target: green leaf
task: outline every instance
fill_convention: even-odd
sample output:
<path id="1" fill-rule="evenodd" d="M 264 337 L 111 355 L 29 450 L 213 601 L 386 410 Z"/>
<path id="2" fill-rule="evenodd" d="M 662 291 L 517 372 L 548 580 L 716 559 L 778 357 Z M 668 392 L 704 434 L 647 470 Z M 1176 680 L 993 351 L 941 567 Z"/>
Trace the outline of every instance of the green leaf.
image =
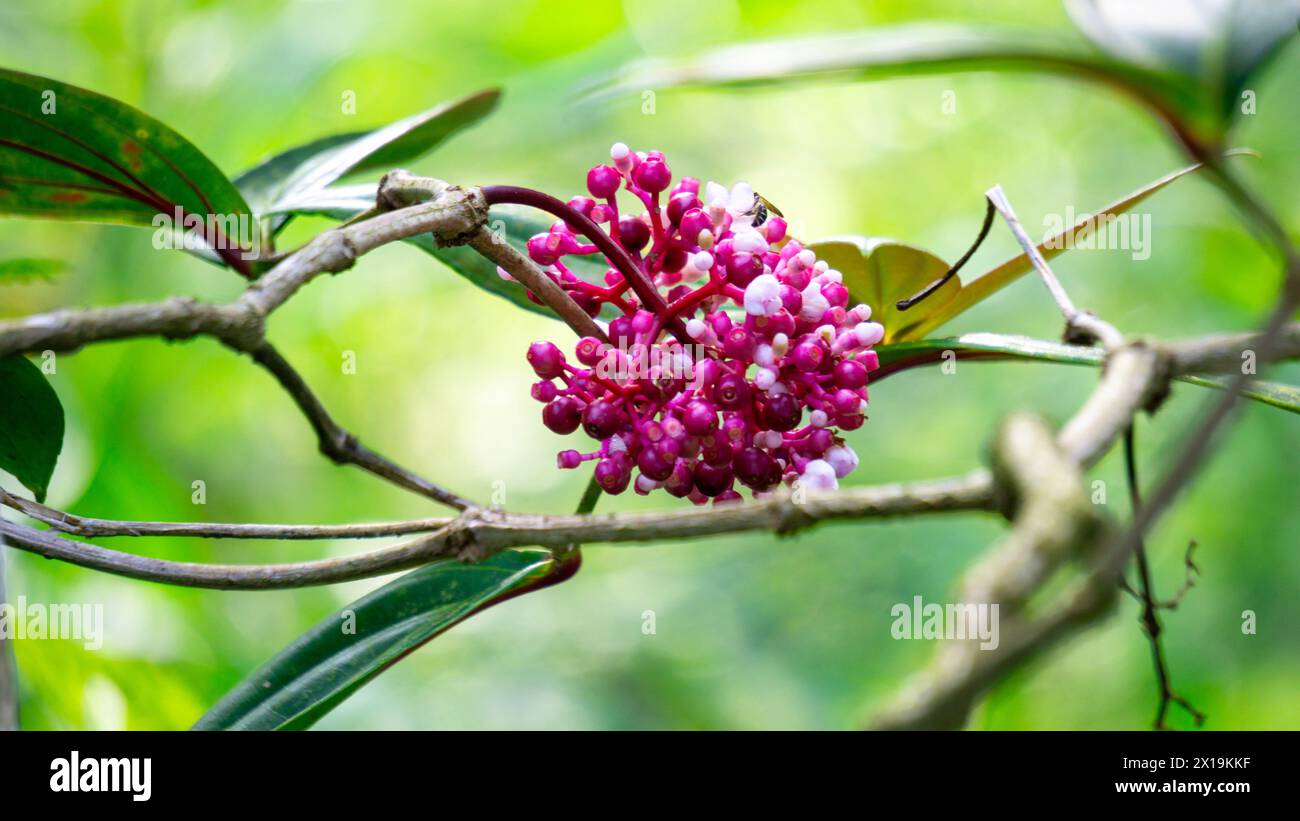
<path id="1" fill-rule="evenodd" d="M 843 283 L 849 291 L 851 303 L 865 303 L 872 308 L 872 319 L 885 327 L 885 343 L 906 339 L 910 328 L 951 301 L 961 285 L 955 276 L 920 304 L 905 312 L 900 312 L 895 305 L 898 300 L 911 296 L 944 274 L 950 266 L 943 260 L 924 250 L 891 240 L 875 238 L 844 237 L 815 242 L 808 246 L 817 256 L 843 275 Z"/>
<path id="2" fill-rule="evenodd" d="M 1104 364 L 1105 356 L 1101 349 L 1030 338 L 1022 336 L 985 333 L 972 333 L 954 337 L 884 344 L 874 347 L 881 367 L 871 375 L 873 382 L 899 372 L 923 365 L 942 361 L 945 353 L 951 351 L 957 360 L 966 361 L 997 360 L 1027 360 L 1099 367 Z M 1300 388 L 1261 380 L 1253 380 L 1242 396 L 1300 414 Z M 1231 380 L 1223 376 L 1183 375 L 1174 378 L 1186 383 L 1219 389 L 1225 389 Z"/>
<path id="3" fill-rule="evenodd" d="M 855 300 L 866 302 L 886 329 L 886 343 L 920 339 L 1034 269 L 1028 257 L 1024 252 L 972 281 L 963 283 L 959 276 L 952 277 L 942 288 L 905 311 L 898 311 L 894 303 L 899 299 L 911 296 L 947 271 L 947 264 L 928 252 L 890 241 L 855 238 L 840 238 L 811 244 L 810 248 L 844 274 L 846 286 Z M 1082 215 L 1072 226 L 1050 237 L 1036 247 L 1048 261 L 1068 249 L 1067 238 L 1078 236 L 1079 231 L 1097 226 L 1106 231 L 1102 220 L 1125 213 L 1174 181 L 1202 167 L 1197 163 L 1175 171 L 1104 207 L 1095 215 Z"/>
<path id="4" fill-rule="evenodd" d="M 508 550 L 474 565 L 446 559 L 408 573 L 326 618 L 238 685 L 196 723 L 194 729 L 286 730 L 308 728 L 363 685 L 416 648 L 489 605 L 550 582 L 549 576 L 562 570 L 545 550 Z M 346 621 L 355 626 L 355 633 L 344 632 L 346 614 L 352 614 Z"/>
<path id="5" fill-rule="evenodd" d="M 1248 80 L 1297 32 L 1297 5 L 1286 0 L 1184 0 L 1180 2 L 1144 3 L 1127 0 L 1067 0 L 1067 9 L 1077 26 L 1102 50 L 1119 59 L 1157 71 L 1176 73 L 1197 80 L 1225 123 L 1241 112 L 1242 96 Z"/>
<path id="6" fill-rule="evenodd" d="M 497 274 L 496 265 L 467 246 L 438 247 L 430 234 L 422 234 L 405 240 L 439 260 L 473 284 L 522 308 L 553 319 L 559 318 L 548 308 L 527 299 L 525 288 L 518 283 L 504 280 Z M 346 221 L 374 205 L 376 186 L 371 184 L 331 188 L 293 206 L 291 213 L 322 216 Z M 534 209 L 516 205 L 499 205 L 491 207 L 487 227 L 502 234 L 513 247 L 525 254 L 528 237 L 548 231 L 554 220 Z M 602 284 L 608 266 L 603 256 L 596 254 L 584 257 L 566 257 L 565 264 L 576 274 L 588 282 Z"/>
<path id="7" fill-rule="evenodd" d="M 106 222 L 150 226 L 157 214 L 203 217 L 216 215 L 228 249 L 221 252 L 227 263 L 242 271 L 248 267 L 238 258 L 239 234 L 251 231 L 251 212 L 237 189 L 213 163 L 181 135 L 133 107 L 91 91 L 42 77 L 0 68 L 0 214 Z"/>
<path id="8" fill-rule="evenodd" d="M 1217 131 L 1202 91 L 1193 79 L 1174 72 L 1157 70 L 1117 60 L 1038 29 L 938 24 L 910 24 L 839 34 L 792 38 L 732 46 L 684 58 L 641 61 L 626 68 L 618 78 L 594 89 L 596 96 L 642 92 L 646 88 L 693 87 L 743 87 L 797 83 L 812 80 L 868 80 L 922 74 L 1014 69 L 1056 73 L 1074 79 L 1088 79 L 1129 92 L 1163 115 L 1191 124 L 1213 136 Z"/>
<path id="9" fill-rule="evenodd" d="M 1300 413 L 1300 387 L 1269 381 L 1256 379 L 1251 381 L 1242 392 L 1242 396 L 1295 413 Z M 1230 378 L 1222 376 L 1189 376 L 1180 377 L 1181 381 L 1222 390 L 1229 386 Z"/>
<path id="10" fill-rule="evenodd" d="M 879 359 L 880 369 L 872 373 L 872 381 L 878 381 L 888 375 L 923 364 L 940 361 L 945 351 L 952 351 L 959 360 L 990 359 L 1030 359 L 1070 364 L 1099 366 L 1104 360 L 1104 352 L 1098 348 L 1079 346 L 1021 336 L 989 333 L 971 333 L 955 337 L 902 342 L 878 345 L 874 348 Z"/>
<path id="11" fill-rule="evenodd" d="M 0 468 L 12 474 L 33 493 L 37 501 L 43 501 L 62 446 L 65 426 L 64 412 L 57 395 L 38 367 L 24 357 L 15 355 L 0 359 Z"/>
<path id="12" fill-rule="evenodd" d="M 237 177 L 234 181 L 259 215 L 293 213 L 295 203 L 310 199 L 344 176 L 371 171 L 388 171 L 425 154 L 458 131 L 480 121 L 493 110 L 500 97 L 499 90 L 489 89 L 453 102 L 446 103 L 374 130 L 328 136 L 291 149 L 268 159 Z"/>
<path id="13" fill-rule="evenodd" d="M 64 260 L 37 258 L 16 258 L 0 262 L 0 285 L 31 282 L 37 280 L 47 281 L 67 270 L 67 264 Z"/>

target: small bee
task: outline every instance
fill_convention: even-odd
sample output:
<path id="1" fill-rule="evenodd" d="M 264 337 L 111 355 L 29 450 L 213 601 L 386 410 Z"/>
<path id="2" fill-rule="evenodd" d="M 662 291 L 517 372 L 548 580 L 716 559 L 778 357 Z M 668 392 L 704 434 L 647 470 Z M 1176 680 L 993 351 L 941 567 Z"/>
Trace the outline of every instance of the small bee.
<path id="1" fill-rule="evenodd" d="M 765 223 L 769 216 L 769 212 L 779 217 L 784 217 L 783 213 L 773 204 L 761 195 L 755 192 L 753 205 L 744 213 L 752 217 L 752 226 L 756 228 L 761 226 Z"/>

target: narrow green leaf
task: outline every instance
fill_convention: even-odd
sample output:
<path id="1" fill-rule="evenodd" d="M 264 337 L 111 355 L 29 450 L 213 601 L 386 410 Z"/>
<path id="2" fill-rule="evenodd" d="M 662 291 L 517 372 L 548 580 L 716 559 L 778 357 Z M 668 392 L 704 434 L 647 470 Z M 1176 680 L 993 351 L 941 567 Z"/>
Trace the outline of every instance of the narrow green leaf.
<path id="1" fill-rule="evenodd" d="M 851 303 L 865 303 L 871 307 L 873 320 L 882 324 L 885 329 L 885 343 L 907 338 L 909 329 L 952 301 L 960 288 L 960 283 L 955 276 L 921 303 L 905 312 L 899 312 L 895 305 L 898 300 L 911 296 L 944 274 L 950 265 L 927 251 L 897 241 L 875 238 L 845 237 L 816 242 L 809 245 L 816 255 L 842 274 L 845 287 L 849 290 Z"/>
<path id="2" fill-rule="evenodd" d="M 544 583 L 557 567 L 549 552 L 538 550 L 508 550 L 474 565 L 446 559 L 408 573 L 323 620 L 238 685 L 196 723 L 194 729 L 288 730 L 308 728 L 363 685 L 410 652 L 486 606 Z"/>
<path id="3" fill-rule="evenodd" d="M 922 338 L 963 312 L 986 299 L 1012 282 L 1034 269 L 1026 253 L 1021 253 L 973 280 L 962 283 L 956 276 L 939 292 L 902 313 L 904 326 L 901 333 L 888 338 L 890 342 Z M 1046 260 L 1051 260 L 1073 245 L 1066 239 L 1076 237 L 1082 229 L 1108 231 L 1106 221 L 1129 211 L 1174 181 L 1201 168 L 1202 164 L 1194 164 L 1172 172 L 1132 192 L 1126 196 L 1102 208 L 1097 214 L 1080 216 L 1073 225 L 1043 241 L 1036 247 Z M 943 291 L 949 291 L 951 295 L 940 300 Z M 1235 155 L 1242 152 L 1234 151 L 1228 155 Z"/>
<path id="4" fill-rule="evenodd" d="M 1027 360 L 1099 367 L 1105 362 L 1104 352 L 1098 348 L 1071 345 L 1021 336 L 986 333 L 972 333 L 954 337 L 901 342 L 875 346 L 881 367 L 871 375 L 874 382 L 896 373 L 943 360 L 945 352 L 951 352 L 957 360 Z M 1242 396 L 1300 414 L 1300 388 L 1273 382 L 1254 379 Z M 1175 380 L 1200 386 L 1225 389 L 1231 380 L 1223 376 L 1182 375 Z"/>
<path id="5" fill-rule="evenodd" d="M 456 132 L 481 120 L 493 110 L 500 97 L 499 90 L 489 89 L 408 117 L 379 129 L 328 136 L 288 150 L 268 159 L 237 177 L 235 183 L 260 215 L 293 213 L 295 203 L 310 199 L 341 178 L 369 171 L 387 171 L 424 155 Z"/>
<path id="6" fill-rule="evenodd" d="M 1242 392 L 1242 396 L 1282 409 L 1300 414 L 1300 387 L 1269 381 L 1256 379 L 1251 381 L 1246 389 Z M 1229 386 L 1230 381 L 1228 377 L 1216 375 L 1212 376 L 1190 376 L 1180 377 L 1181 381 L 1222 390 Z"/>
<path id="7" fill-rule="evenodd" d="M 208 231 L 210 241 L 225 246 L 225 261 L 242 271 L 246 268 L 237 253 L 251 241 L 251 212 L 237 189 L 213 163 L 181 135 L 132 106 L 90 91 L 43 77 L 0 68 L 0 214 L 119 223 L 149 226 L 160 213 L 174 220 L 177 213 L 214 223 L 218 231 Z"/>
<path id="8" fill-rule="evenodd" d="M 1028 29 L 927 23 L 884 27 L 848 33 L 774 40 L 728 47 L 684 58 L 642 61 L 628 66 L 616 79 L 592 89 L 597 96 L 636 92 L 649 88 L 777 85 L 815 80 L 872 80 L 898 76 L 965 71 L 1019 69 L 1059 74 L 1074 79 L 1091 80 L 1127 91 L 1160 111 L 1213 133 L 1215 127 L 1202 92 L 1193 79 L 1173 72 L 1163 72 L 1114 59 L 1039 29 Z"/>
<path id="9" fill-rule="evenodd" d="M 1030 359 L 1080 365 L 1101 365 L 1105 355 L 1100 349 L 1020 336 L 989 333 L 971 333 L 954 337 L 900 342 L 875 346 L 881 368 L 872 374 L 873 382 L 893 373 L 923 364 L 940 361 L 945 351 L 952 351 L 958 359 Z"/>
<path id="10" fill-rule="evenodd" d="M 57 395 L 38 367 L 21 355 L 0 358 L 0 468 L 12 474 L 33 493 L 37 501 L 43 501 L 62 447 L 65 425 L 64 412 Z"/>

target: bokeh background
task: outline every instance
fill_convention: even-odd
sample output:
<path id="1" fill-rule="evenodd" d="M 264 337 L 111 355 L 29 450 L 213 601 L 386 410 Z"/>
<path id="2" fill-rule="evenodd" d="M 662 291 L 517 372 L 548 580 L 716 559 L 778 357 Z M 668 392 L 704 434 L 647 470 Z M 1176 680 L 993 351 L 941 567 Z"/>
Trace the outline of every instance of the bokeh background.
<path id="1" fill-rule="evenodd" d="M 115 95 L 175 127 L 233 175 L 273 152 L 320 135 L 374 126 L 490 85 L 506 91 L 500 110 L 413 167 L 463 183 L 518 183 L 570 197 L 614 141 L 665 151 L 674 170 L 707 179 L 752 181 L 808 239 L 842 233 L 893 236 L 955 259 L 979 227 L 984 189 L 1001 182 L 1033 234 L 1046 214 L 1092 210 L 1184 163 L 1152 119 L 1123 97 L 1061 77 L 973 74 L 744 92 L 660 92 L 649 115 L 638 93 L 592 105 L 574 99 L 574 88 L 632 58 L 687 53 L 741 40 L 935 19 L 1019 23 L 1070 36 L 1074 28 L 1056 3 L 820 0 L 561 2 L 112 2 L 75 1 L 0 5 L 0 63 Z M 431 643 L 355 695 L 319 725 L 326 728 L 839 728 L 855 726 L 935 649 L 889 636 L 893 603 L 950 600 L 960 571 L 1002 532 L 993 516 L 966 514 L 923 521 L 829 525 L 787 540 L 760 534 L 668 544 L 587 547 L 584 570 L 568 584 L 490 610 Z M 502 480 L 513 511 L 569 511 L 580 497 L 587 475 L 554 469 L 554 452 L 570 445 L 542 428 L 523 351 L 535 338 L 568 339 L 567 329 L 474 288 L 418 250 L 382 248 L 345 274 L 315 282 L 272 319 L 269 336 L 312 384 L 336 418 L 381 452 L 480 501 Z M 84 515 L 133 519 L 334 523 L 434 515 L 427 502 L 319 456 L 309 427 L 267 375 L 214 343 L 143 340 L 96 346 L 60 360 L 53 382 L 68 412 L 68 433 L 49 502 Z M 1300 418 L 1253 402 L 1149 544 L 1164 593 L 1181 583 L 1184 545 L 1196 538 L 1202 576 L 1179 610 L 1166 614 L 1168 654 L 1177 688 L 1209 715 L 1208 728 L 1300 728 L 1300 492 L 1297 488 Z M 118 579 L 9 550 L 9 592 L 32 600 L 104 604 L 106 647 L 95 653 L 72 641 L 16 641 L 26 728 L 185 728 L 242 677 L 319 619 L 383 581 L 267 593 L 182 590 Z M 1253 327 L 1280 280 L 1273 264 L 1206 180 L 1186 178 L 1142 206 L 1154 229 L 1150 259 L 1135 262 L 1128 251 L 1074 251 L 1054 265 L 1078 303 L 1095 309 L 1128 333 L 1174 336 Z M 1063 421 L 1095 385 L 1095 370 L 1053 365 L 960 363 L 956 375 L 917 369 L 873 389 L 871 422 L 847 437 L 863 459 L 855 484 L 946 475 L 976 466 L 997 419 L 1020 407 Z M 0 285 L 0 316 L 185 294 L 220 301 L 238 294 L 239 278 L 183 254 L 152 249 L 147 229 L 0 220 L 0 258 L 61 258 L 69 270 L 48 280 Z M 977 728 L 1144 728 L 1154 714 L 1156 687 L 1134 602 L 1126 599 L 1111 620 L 998 685 L 971 722 Z M 1243 118 L 1233 141 L 1263 153 L 1242 170 L 1296 231 L 1298 49 L 1290 48 L 1257 85 L 1257 114 Z M 346 554 L 360 545 L 159 540 L 105 542 L 164 558 L 268 563 Z M 1056 336 L 1061 322 L 1040 284 L 1027 277 L 945 328 Z M 1139 428 L 1140 469 L 1153 478 L 1207 394 L 1182 384 L 1159 415 Z M 1093 472 L 1108 484 L 1111 514 L 1127 515 L 1121 461 L 1114 453 Z M 1014 241 L 1000 224 L 967 270 L 979 273 L 1015 252 Z M 667 496 L 602 498 L 603 512 L 678 505 Z M 292 225 L 286 245 L 329 224 L 305 219 Z M 192 481 L 207 483 L 207 506 L 191 505 Z M 1257 613 L 1258 634 L 1242 635 L 1242 611 Z M 356 92 L 356 115 L 341 113 L 341 94 Z M 341 371 L 343 351 L 356 352 L 356 375 Z M 642 634 L 644 611 L 655 611 L 657 633 Z"/>

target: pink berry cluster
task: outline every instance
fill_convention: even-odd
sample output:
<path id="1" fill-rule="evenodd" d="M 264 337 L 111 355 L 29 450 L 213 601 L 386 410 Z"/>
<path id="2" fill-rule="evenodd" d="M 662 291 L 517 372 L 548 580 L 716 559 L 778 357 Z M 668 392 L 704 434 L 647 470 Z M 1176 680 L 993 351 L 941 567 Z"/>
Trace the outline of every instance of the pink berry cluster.
<path id="1" fill-rule="evenodd" d="M 595 318 L 607 304 L 620 314 L 608 323 L 609 344 L 589 336 L 578 341 L 573 363 L 550 341 L 531 344 L 526 357 L 539 378 L 531 395 L 543 404 L 542 421 L 553 432 L 569 435 L 580 427 L 600 445 L 589 454 L 567 449 L 558 454 L 558 467 L 570 469 L 595 460 L 595 479 L 606 493 L 619 494 L 631 485 L 642 495 L 658 488 L 697 503 L 738 500 L 737 482 L 760 495 L 783 483 L 828 490 L 857 466 L 858 458 L 836 431 L 857 429 L 866 419 L 868 374 L 879 366 L 873 347 L 885 334 L 866 304 L 851 305 L 841 275 L 787 234 L 787 221 L 769 212 L 747 183 L 727 188 L 687 177 L 673 185 L 670 168 L 660 151 L 634 152 L 620 142 L 611 149 L 611 163 L 594 166 L 587 174 L 588 196 L 573 197 L 567 204 L 611 237 L 628 256 L 605 254 L 608 269 L 602 286 L 581 280 L 563 263 L 566 256 L 602 253 L 571 217 L 527 241 L 528 255 Z M 644 214 L 621 214 L 616 195 L 623 188 L 644 205 Z"/>

